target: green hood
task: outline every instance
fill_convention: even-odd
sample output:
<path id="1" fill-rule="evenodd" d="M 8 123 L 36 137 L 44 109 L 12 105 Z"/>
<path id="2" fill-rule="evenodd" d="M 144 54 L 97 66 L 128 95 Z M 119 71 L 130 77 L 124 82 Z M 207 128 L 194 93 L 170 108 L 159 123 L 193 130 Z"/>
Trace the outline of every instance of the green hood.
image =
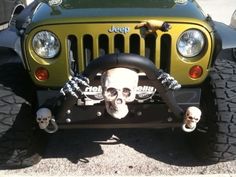
<path id="1" fill-rule="evenodd" d="M 62 4 L 58 6 L 51 7 L 45 3 L 40 3 L 35 12 L 32 21 L 35 25 L 39 23 L 47 24 L 56 23 L 68 23 L 82 21 L 89 21 L 101 19 L 109 19 L 109 18 L 113 20 L 117 18 L 127 17 L 127 21 L 130 16 L 133 20 L 134 17 L 164 17 L 179 18 L 177 17 L 186 18 L 192 18 L 202 20 L 206 19 L 197 3 L 193 0 L 189 0 L 184 3 L 179 3 L 185 0 L 98 0 L 63 0 Z"/>

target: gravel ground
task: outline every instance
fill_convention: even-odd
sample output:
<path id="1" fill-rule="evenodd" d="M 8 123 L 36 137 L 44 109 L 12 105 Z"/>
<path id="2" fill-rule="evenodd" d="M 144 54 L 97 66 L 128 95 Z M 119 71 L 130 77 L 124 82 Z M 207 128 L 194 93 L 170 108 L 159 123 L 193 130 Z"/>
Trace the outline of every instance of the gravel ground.
<path id="1" fill-rule="evenodd" d="M 0 171 L 0 176 L 5 174 L 10 175 L 18 174 L 23 175 L 56 175 L 58 176 L 65 175 L 69 176 L 74 175 L 146 175 L 182 175 L 221 174 L 236 174 L 236 161 L 214 164 L 208 164 L 198 161 L 193 155 L 187 143 L 183 132 L 175 130 L 158 130 L 136 129 L 85 129 L 81 130 L 74 130 L 60 131 L 50 137 L 50 142 L 46 150 L 43 160 L 38 164 L 29 168 L 17 170 L 4 170 Z"/>

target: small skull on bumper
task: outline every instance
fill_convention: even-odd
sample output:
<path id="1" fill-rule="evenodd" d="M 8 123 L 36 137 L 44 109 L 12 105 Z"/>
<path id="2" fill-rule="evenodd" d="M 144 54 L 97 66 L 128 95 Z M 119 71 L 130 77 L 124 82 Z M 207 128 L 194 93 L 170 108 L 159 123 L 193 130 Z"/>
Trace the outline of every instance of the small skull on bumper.
<path id="1" fill-rule="evenodd" d="M 36 113 L 36 121 L 38 122 L 40 129 L 46 129 L 48 126 L 52 117 L 52 112 L 47 108 L 40 108 Z"/>
<path id="2" fill-rule="evenodd" d="M 200 109 L 196 107 L 192 106 L 190 107 L 188 107 L 184 116 L 184 124 L 183 122 L 182 129 L 186 132 L 190 132 L 194 131 L 196 127 L 198 122 L 200 121 L 201 115 L 202 114 Z"/>

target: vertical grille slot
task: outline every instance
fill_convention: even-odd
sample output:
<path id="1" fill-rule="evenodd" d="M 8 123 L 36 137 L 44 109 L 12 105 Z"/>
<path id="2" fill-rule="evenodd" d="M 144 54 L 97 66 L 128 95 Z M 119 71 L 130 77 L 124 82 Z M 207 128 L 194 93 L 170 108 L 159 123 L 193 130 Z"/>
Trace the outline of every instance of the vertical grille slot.
<path id="1" fill-rule="evenodd" d="M 114 49 L 115 53 L 124 53 L 124 45 L 125 47 L 124 40 L 124 36 L 120 34 L 116 34 L 118 35 L 115 35 L 114 40 L 114 45 L 115 51 Z"/>
<path id="2" fill-rule="evenodd" d="M 170 72 L 171 56 L 171 36 L 167 34 L 163 34 L 165 35 L 162 35 L 161 40 L 161 55 L 160 68 L 166 72 L 168 73 Z"/>
<path id="3" fill-rule="evenodd" d="M 83 51 L 85 63 L 84 62 L 85 67 L 88 65 L 93 58 L 93 39 L 91 35 L 85 35 L 83 38 Z"/>
<path id="4" fill-rule="evenodd" d="M 146 34 L 145 41 L 145 57 L 150 59 L 153 63 L 155 63 L 156 47 L 156 36 L 153 34 L 148 34 L 147 36 Z"/>
<path id="5" fill-rule="evenodd" d="M 109 44 L 109 40 L 107 35 L 103 34 L 99 36 L 99 56 L 104 56 L 102 55 L 108 54 Z"/>
<path id="6" fill-rule="evenodd" d="M 70 69 L 70 73 L 73 77 L 75 74 L 76 73 L 78 73 L 78 54 L 77 47 L 78 43 L 77 45 L 77 40 L 76 36 L 72 35 L 69 35 L 67 39 L 68 54 L 69 56 L 68 55 L 69 61 L 68 59 Z"/>
<path id="7" fill-rule="evenodd" d="M 130 46 L 130 53 L 139 54 L 140 54 L 140 39 L 139 35 L 135 34 L 132 34 L 130 37 L 130 41 L 129 46 L 130 44 L 129 48 Z"/>

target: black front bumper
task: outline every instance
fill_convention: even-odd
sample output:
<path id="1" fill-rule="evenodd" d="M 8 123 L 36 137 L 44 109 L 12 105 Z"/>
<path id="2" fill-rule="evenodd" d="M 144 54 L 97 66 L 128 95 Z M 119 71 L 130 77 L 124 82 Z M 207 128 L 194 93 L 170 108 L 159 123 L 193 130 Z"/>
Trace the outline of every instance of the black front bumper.
<path id="1" fill-rule="evenodd" d="M 142 103 L 135 101 L 129 104 L 128 103 L 129 111 L 128 115 L 124 118 L 119 120 L 112 117 L 108 114 L 106 112 L 105 106 L 103 101 L 97 104 L 85 106 L 75 104 L 69 111 L 65 112 L 64 116 L 55 117 L 56 121 L 60 128 L 119 128 L 158 128 L 179 127 L 182 125 L 183 119 L 176 117 L 171 111 L 165 103 L 161 101 L 158 95 L 153 97 L 153 99 L 146 100 Z M 199 107 L 200 104 L 201 90 L 200 88 L 183 88 L 179 90 L 174 92 L 174 97 L 178 105 L 185 111 L 189 106 L 194 106 Z M 37 92 L 38 94 L 38 99 L 42 107 L 49 100 L 53 100 L 59 95 L 59 91 L 46 91 L 42 90 Z"/>

